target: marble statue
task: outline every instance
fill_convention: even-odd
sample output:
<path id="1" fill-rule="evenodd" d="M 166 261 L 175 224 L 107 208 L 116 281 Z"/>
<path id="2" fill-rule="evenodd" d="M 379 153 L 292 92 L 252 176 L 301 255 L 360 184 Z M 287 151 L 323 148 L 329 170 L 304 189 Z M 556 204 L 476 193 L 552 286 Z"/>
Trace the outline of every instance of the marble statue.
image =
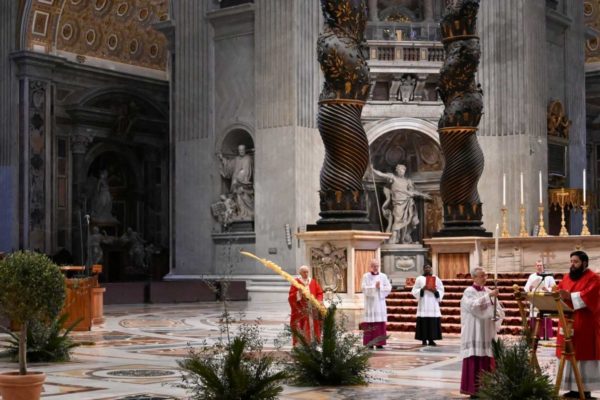
<path id="1" fill-rule="evenodd" d="M 91 213 L 92 219 L 96 222 L 108 222 L 113 223 L 118 221 L 112 216 L 112 196 L 109 190 L 108 179 L 108 174 L 107 170 L 102 170 L 96 185 L 91 202 Z"/>
<path id="2" fill-rule="evenodd" d="M 388 243 L 397 244 L 408 244 L 413 243 L 411 234 L 420 222 L 418 216 L 416 205 L 414 199 L 420 197 L 428 200 L 432 199 L 429 195 L 415 190 L 413 182 L 409 179 L 405 177 L 406 165 L 398 164 L 395 169 L 395 173 L 385 173 L 372 169 L 375 175 L 386 180 L 389 185 L 384 188 L 386 198 L 382 206 L 382 212 L 388 221 L 388 225 L 386 231 L 393 233 Z"/>
<path id="3" fill-rule="evenodd" d="M 230 195 L 221 195 L 219 201 L 211 205 L 212 215 L 221 223 L 224 228 L 227 228 L 235 218 L 238 213 L 238 208 L 236 203 Z"/>
<path id="4" fill-rule="evenodd" d="M 89 249 L 90 265 L 101 264 L 103 257 L 103 252 L 101 244 L 107 240 L 106 232 L 100 233 L 99 227 L 95 226 L 92 228 L 92 232 L 89 237 Z"/>
<path id="5" fill-rule="evenodd" d="M 230 221 L 252 221 L 254 217 L 254 189 L 252 180 L 253 170 L 253 159 L 251 155 L 247 153 L 245 145 L 241 144 L 238 147 L 238 155 L 230 159 L 226 158 L 220 153 L 218 155 L 221 165 L 221 176 L 226 179 L 230 179 L 231 181 L 229 192 L 225 197 L 231 197 L 234 201 L 236 205 L 235 214 L 231 216 Z"/>
<path id="6" fill-rule="evenodd" d="M 129 249 L 128 254 L 133 268 L 137 270 L 146 271 L 148 268 L 148 264 L 147 253 L 145 247 L 145 242 L 139 233 L 135 232 L 130 226 L 125 233 L 120 238 L 122 242 L 130 245 Z"/>

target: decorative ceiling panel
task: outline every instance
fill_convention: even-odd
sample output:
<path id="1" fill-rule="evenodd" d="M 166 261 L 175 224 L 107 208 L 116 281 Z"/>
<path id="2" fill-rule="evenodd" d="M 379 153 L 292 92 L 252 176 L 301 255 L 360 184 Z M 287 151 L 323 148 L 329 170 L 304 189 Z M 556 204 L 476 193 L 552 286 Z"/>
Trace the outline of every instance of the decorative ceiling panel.
<path id="1" fill-rule="evenodd" d="M 168 0 L 32 0 L 31 7 L 26 18 L 27 28 L 25 40 L 25 47 L 30 50 L 43 51 L 47 53 L 66 52 L 76 54 L 78 60 L 85 60 L 86 56 L 163 71 L 166 70 L 167 41 L 163 34 L 153 28 L 154 23 L 168 19 Z"/>

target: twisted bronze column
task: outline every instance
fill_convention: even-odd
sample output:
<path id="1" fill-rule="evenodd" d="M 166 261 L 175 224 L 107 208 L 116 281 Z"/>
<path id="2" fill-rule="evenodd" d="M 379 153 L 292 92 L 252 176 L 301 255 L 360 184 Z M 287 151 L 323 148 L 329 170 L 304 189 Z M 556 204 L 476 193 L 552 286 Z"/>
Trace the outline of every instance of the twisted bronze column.
<path id="1" fill-rule="evenodd" d="M 337 229 L 351 228 L 359 224 L 368 224 L 365 195 L 362 184 L 362 179 L 369 162 L 369 146 L 361 121 L 361 112 L 368 95 L 369 81 L 366 57 L 368 53 L 364 36 L 366 20 L 366 6 L 364 0 L 320 0 L 324 19 L 324 28 L 317 42 L 318 58 L 325 80 L 319 99 L 318 126 L 325 148 L 325 158 L 320 177 L 320 219 L 317 223 L 318 228 Z"/>
<path id="2" fill-rule="evenodd" d="M 434 236 L 492 236 L 482 226 L 482 207 L 477 188 L 477 184 L 483 171 L 484 157 L 477 140 L 477 127 L 481 118 L 483 108 L 482 89 L 474 82 L 480 59 L 480 49 L 479 38 L 476 34 L 476 20 L 479 7 L 479 0 L 459 0 L 449 4 L 441 21 L 442 39 L 447 57 L 441 70 L 438 91 L 445 106 L 443 114 L 439 121 L 438 129 L 442 149 L 446 163 L 442 175 L 440 188 L 444 211 L 444 228 Z"/>

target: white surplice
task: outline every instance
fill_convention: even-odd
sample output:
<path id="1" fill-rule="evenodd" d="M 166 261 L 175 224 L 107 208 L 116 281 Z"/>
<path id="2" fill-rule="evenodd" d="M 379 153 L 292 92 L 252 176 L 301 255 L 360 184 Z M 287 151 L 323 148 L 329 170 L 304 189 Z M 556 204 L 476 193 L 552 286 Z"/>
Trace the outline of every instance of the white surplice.
<path id="1" fill-rule="evenodd" d="M 426 276 L 418 276 L 412 290 L 412 294 L 418 302 L 417 317 L 441 317 L 440 304 L 444 295 L 444 289 L 442 281 L 436 276 L 435 277 L 436 287 L 439 297 L 436 298 L 433 292 L 424 289 L 423 297 L 421 297 L 420 292 L 426 285 Z"/>
<path id="2" fill-rule="evenodd" d="M 536 290 L 537 291 L 542 291 L 544 287 L 549 293 L 556 284 L 555 279 L 551 276 L 545 276 L 542 282 L 542 278 L 536 273 L 532 273 L 529 277 L 524 287 L 524 291 L 528 292 Z"/>
<path id="3" fill-rule="evenodd" d="M 497 311 L 496 313 L 497 321 L 493 321 L 494 313 L 494 301 L 489 294 L 491 290 L 487 288 L 482 291 L 478 291 L 472 286 L 465 289 L 461 302 L 461 356 L 465 358 L 473 356 L 482 356 L 493 357 L 491 343 L 496 337 L 505 314 L 500 301 L 497 302 Z"/>
<path id="4" fill-rule="evenodd" d="M 387 322 L 386 298 L 390 293 L 392 289 L 390 281 L 384 273 L 380 273 L 375 275 L 374 275 L 369 272 L 363 275 L 361 286 L 364 296 L 365 309 L 363 322 Z M 380 287 L 376 289 L 376 282 L 380 281 Z"/>

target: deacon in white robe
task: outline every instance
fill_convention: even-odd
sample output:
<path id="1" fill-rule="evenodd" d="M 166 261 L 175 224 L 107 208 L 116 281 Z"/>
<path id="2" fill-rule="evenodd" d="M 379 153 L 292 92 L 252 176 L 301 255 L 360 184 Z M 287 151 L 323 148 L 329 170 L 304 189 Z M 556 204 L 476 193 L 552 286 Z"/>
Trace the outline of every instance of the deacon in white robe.
<path id="1" fill-rule="evenodd" d="M 544 266 L 542 260 L 537 260 L 535 265 L 536 271 L 530 275 L 524 287 L 524 291 L 529 292 L 551 292 L 553 287 L 556 286 L 556 282 L 552 275 L 548 275 L 544 274 Z M 537 333 L 537 337 L 547 339 L 554 337 L 553 330 L 552 319 L 548 317 L 544 317 L 540 322 Z M 530 328 L 532 332 L 535 328 L 535 318 L 536 312 L 531 304 L 530 309 Z"/>
<path id="2" fill-rule="evenodd" d="M 460 392 L 474 397 L 478 391 L 479 377 L 482 371 L 492 371 L 495 367 L 492 349 L 492 340 L 495 339 L 505 314 L 501 304 L 497 300 L 495 320 L 494 319 L 494 298 L 498 296 L 498 289 L 491 290 L 485 287 L 487 274 L 484 269 L 477 267 L 472 273 L 473 285 L 465 289 L 461 302 L 461 355 L 463 359 Z"/>
<path id="3" fill-rule="evenodd" d="M 435 340 L 442 340 L 441 315 L 440 304 L 444 295 L 444 287 L 442 281 L 436 276 L 432 274 L 432 268 L 429 264 L 424 267 L 424 275 L 417 278 L 412 290 L 412 294 L 418 302 L 415 339 L 421 340 L 423 345 L 436 346 Z"/>
<path id="4" fill-rule="evenodd" d="M 384 273 L 379 272 L 379 260 L 373 259 L 370 264 L 370 272 L 363 274 L 361 286 L 364 296 L 364 319 L 361 325 L 363 332 L 363 345 L 374 346 L 381 349 L 386 343 L 387 336 L 386 327 L 387 318 L 386 297 L 392 292 L 391 283 Z"/>

